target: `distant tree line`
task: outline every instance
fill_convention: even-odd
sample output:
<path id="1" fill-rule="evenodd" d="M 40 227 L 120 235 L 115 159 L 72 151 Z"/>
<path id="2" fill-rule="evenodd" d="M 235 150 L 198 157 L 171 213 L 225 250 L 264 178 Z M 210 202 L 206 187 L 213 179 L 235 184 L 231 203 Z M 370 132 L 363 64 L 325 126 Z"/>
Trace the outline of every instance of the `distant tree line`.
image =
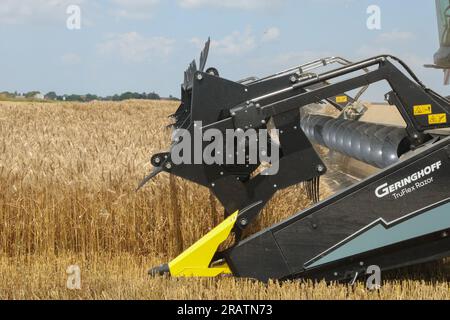
<path id="1" fill-rule="evenodd" d="M 148 93 L 126 92 L 119 95 L 119 94 L 104 97 L 93 94 L 77 95 L 79 94 L 69 94 L 59 95 L 52 91 L 44 95 L 37 91 L 31 91 L 26 93 L 10 92 L 0 92 L 0 98 L 7 99 L 11 99 L 18 100 L 22 99 L 33 100 L 33 99 L 38 100 L 63 101 L 88 102 L 97 100 L 102 101 L 121 101 L 133 99 L 142 100 L 179 100 L 171 95 L 168 97 L 161 97 L 157 93 L 153 92 Z"/>

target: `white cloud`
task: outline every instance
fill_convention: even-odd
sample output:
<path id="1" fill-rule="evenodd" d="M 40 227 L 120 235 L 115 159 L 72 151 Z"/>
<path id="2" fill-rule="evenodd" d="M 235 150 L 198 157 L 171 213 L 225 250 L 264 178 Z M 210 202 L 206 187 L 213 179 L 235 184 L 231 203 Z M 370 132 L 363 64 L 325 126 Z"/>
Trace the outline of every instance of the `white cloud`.
<path id="1" fill-rule="evenodd" d="M 275 27 L 271 27 L 265 32 L 262 38 L 262 41 L 265 42 L 270 42 L 275 40 L 278 39 L 281 33 L 279 29 Z"/>
<path id="2" fill-rule="evenodd" d="M 398 50 L 407 42 L 414 40 L 416 37 L 413 33 L 409 32 L 402 31 L 396 30 L 391 31 L 382 33 L 371 41 L 367 43 L 360 46 L 355 52 L 358 57 L 363 57 L 365 58 L 378 55 L 385 54 L 399 54 L 404 56 L 405 50 Z M 402 46 L 398 47 L 401 42 Z"/>
<path id="3" fill-rule="evenodd" d="M 161 2 L 158 0 L 112 0 L 113 4 L 117 7 L 112 10 L 112 14 L 119 18 L 136 19 L 146 19 L 151 17 L 154 11 L 154 8 Z"/>
<path id="4" fill-rule="evenodd" d="M 99 14 L 99 9 L 106 3 L 109 8 L 105 12 L 119 18 L 136 19 L 146 19 L 152 16 L 154 9 L 160 2 L 160 0 L 111 0 L 107 1 L 101 0 L 7 0 L 0 0 L 0 23 L 7 24 L 16 24 L 41 22 L 64 21 L 67 17 L 66 10 L 69 5 L 80 5 L 83 13 L 83 25 L 88 24 L 86 16 Z"/>
<path id="5" fill-rule="evenodd" d="M 128 32 L 130 33 L 117 34 L 111 35 L 105 42 L 101 43 L 97 46 L 97 51 L 101 54 L 118 54 L 124 61 L 132 63 L 137 63 L 158 58 L 164 58 L 170 55 L 173 50 L 173 48 L 175 41 L 171 39 L 163 37 L 152 37 L 148 38 L 136 32 Z"/>
<path id="6" fill-rule="evenodd" d="M 382 43 L 394 42 L 403 41 L 408 41 L 413 40 L 415 39 L 415 35 L 413 33 L 409 32 L 401 31 L 397 30 L 393 30 L 393 31 L 383 33 L 377 38 L 377 42 Z"/>
<path id="7" fill-rule="evenodd" d="M 142 7 L 151 6 L 159 3 L 159 0 L 112 0 L 112 2 L 118 5 L 126 7 L 133 7 L 137 8 L 138 7 Z"/>
<path id="8" fill-rule="evenodd" d="M 289 52 L 280 54 L 276 56 L 271 59 L 266 60 L 270 60 L 270 64 L 277 69 L 283 69 L 303 64 L 323 58 L 332 56 L 332 54 L 328 52 L 322 51 L 323 52 L 317 51 L 302 51 L 298 52 Z"/>
<path id="9" fill-rule="evenodd" d="M 274 41 L 279 37 L 281 33 L 279 29 L 275 27 L 270 28 L 260 37 L 254 34 L 251 28 L 247 27 L 244 31 L 235 31 L 221 39 L 211 39 L 211 49 L 217 54 L 233 56 L 239 56 L 252 51 L 262 44 L 262 43 Z M 194 38 L 189 41 L 200 49 L 204 47 L 204 40 L 198 38 Z"/>
<path id="10" fill-rule="evenodd" d="M 62 64 L 71 65 L 77 64 L 81 62 L 81 58 L 78 54 L 74 53 L 65 53 L 61 58 L 61 61 L 64 63 Z"/>
<path id="11" fill-rule="evenodd" d="M 365 58 L 378 55 L 385 54 L 392 54 L 404 57 L 405 55 L 409 55 L 409 51 L 401 49 L 403 48 L 405 43 L 416 39 L 416 37 L 413 33 L 395 30 L 383 33 L 368 43 L 361 45 L 355 52 L 359 58 L 363 57 Z M 400 42 L 402 45 L 398 46 Z"/>
<path id="12" fill-rule="evenodd" d="M 226 8 L 243 9 L 247 10 L 258 9 L 266 9 L 278 6 L 284 2 L 284 0 L 178 0 L 179 6 L 186 8 L 212 7 Z"/>
<path id="13" fill-rule="evenodd" d="M 211 48 L 219 54 L 232 55 L 241 55 L 245 53 L 249 52 L 256 48 L 257 44 L 257 41 L 250 28 L 247 28 L 244 32 L 236 31 L 220 40 L 211 40 Z"/>
<path id="14" fill-rule="evenodd" d="M 380 46 L 379 44 L 365 44 L 361 46 L 356 50 L 356 54 L 358 58 L 367 58 L 379 55 L 392 53 L 392 49 L 389 48 L 384 46 Z"/>
<path id="15" fill-rule="evenodd" d="M 0 23 L 9 24 L 19 24 L 39 20 L 51 21 L 52 20 L 63 20 L 67 18 L 66 10 L 69 5 L 79 5 L 85 2 L 84 0 L 1 0 L 0 9 Z"/>

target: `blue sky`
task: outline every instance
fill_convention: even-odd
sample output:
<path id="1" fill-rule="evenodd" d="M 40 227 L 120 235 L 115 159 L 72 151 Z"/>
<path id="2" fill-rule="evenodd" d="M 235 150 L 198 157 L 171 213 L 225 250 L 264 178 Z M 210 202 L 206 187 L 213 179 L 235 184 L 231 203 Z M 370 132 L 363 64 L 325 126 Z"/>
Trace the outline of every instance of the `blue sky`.
<path id="1" fill-rule="evenodd" d="M 198 57 L 202 43 L 211 35 L 213 43 L 208 66 L 216 66 L 224 77 L 234 80 L 253 75 L 260 76 L 321 57 L 338 55 L 354 60 L 384 53 L 397 55 L 409 63 L 428 86 L 445 95 L 450 95 L 450 87 L 444 87 L 442 71 L 424 69 L 422 64 L 431 63 L 439 45 L 434 1 L 429 0 L 258 0 L 48 0 L 0 0 L 0 90 L 21 91 L 40 90 L 44 93 L 53 90 L 59 93 L 92 93 L 106 95 L 128 91 L 155 91 L 165 96 L 172 95 L 179 96 L 179 88 L 184 71 L 191 60 Z M 81 7 L 81 30 L 67 30 L 67 8 L 71 3 Z M 366 11 L 369 5 L 378 5 L 381 9 L 381 30 L 369 30 L 365 24 L 369 16 Z"/>

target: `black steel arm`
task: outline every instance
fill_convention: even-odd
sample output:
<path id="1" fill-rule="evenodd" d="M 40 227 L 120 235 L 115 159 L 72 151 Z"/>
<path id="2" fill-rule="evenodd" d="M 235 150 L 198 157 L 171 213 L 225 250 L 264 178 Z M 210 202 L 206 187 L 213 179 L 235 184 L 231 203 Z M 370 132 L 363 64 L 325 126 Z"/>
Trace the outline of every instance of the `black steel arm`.
<path id="1" fill-rule="evenodd" d="M 379 56 L 320 75 L 316 78 L 297 83 L 287 88 L 258 97 L 249 101 L 245 104 L 231 110 L 232 116 L 214 125 L 208 126 L 208 128 L 216 127 L 220 129 L 231 128 L 260 127 L 263 120 L 310 104 L 319 102 L 333 96 L 385 80 L 389 83 L 393 91 L 387 94 L 390 103 L 396 106 L 406 123 L 412 138 L 417 139 L 423 131 L 449 127 L 448 118 L 450 114 L 449 101 L 428 90 L 407 66 L 401 60 L 391 56 Z M 335 83 L 308 90 L 310 87 L 374 66 L 379 66 L 376 70 Z M 442 120 L 441 124 L 434 121 L 430 121 L 429 114 L 415 114 L 414 107 L 431 104 L 432 115 L 446 115 L 447 121 Z M 404 67 L 413 80 L 407 77 L 387 59 L 395 59 Z M 279 96 L 283 98 L 277 100 Z"/>

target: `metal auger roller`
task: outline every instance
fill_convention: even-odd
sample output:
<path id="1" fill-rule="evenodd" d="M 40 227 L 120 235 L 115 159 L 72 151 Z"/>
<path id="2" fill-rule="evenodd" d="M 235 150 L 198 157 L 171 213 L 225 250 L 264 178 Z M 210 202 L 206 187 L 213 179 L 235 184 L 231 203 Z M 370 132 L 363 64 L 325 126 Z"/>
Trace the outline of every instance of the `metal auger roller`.
<path id="1" fill-rule="evenodd" d="M 399 127 L 382 125 L 365 122 L 341 119 L 320 115 L 308 115 L 301 120 L 302 129 L 310 140 L 331 150 L 336 151 L 345 155 L 382 169 L 398 162 L 401 156 L 409 151 L 411 144 L 406 129 Z"/>

